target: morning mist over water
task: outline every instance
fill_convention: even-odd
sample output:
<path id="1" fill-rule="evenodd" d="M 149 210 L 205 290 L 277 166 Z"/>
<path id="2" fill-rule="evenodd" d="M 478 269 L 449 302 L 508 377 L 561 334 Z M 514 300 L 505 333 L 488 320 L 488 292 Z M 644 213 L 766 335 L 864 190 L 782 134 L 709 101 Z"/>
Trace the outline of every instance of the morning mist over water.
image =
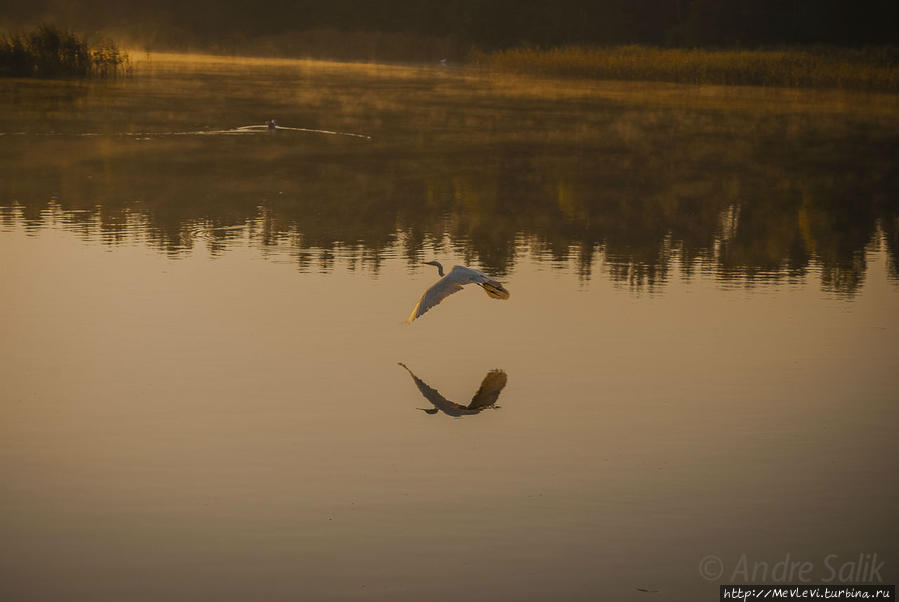
<path id="1" fill-rule="evenodd" d="M 426 244 L 451 239 L 465 257 L 502 274 L 515 267 L 516 247 L 524 240 L 543 258 L 574 261 L 587 279 L 596 253 L 604 252 L 612 279 L 650 288 L 665 279 L 672 253 L 678 252 L 687 266 L 710 266 L 722 277 L 761 279 L 802 276 L 813 264 L 820 268 L 822 285 L 851 294 L 865 278 L 864 248 L 883 235 L 894 275 L 897 262 L 897 189 L 895 113 L 883 98 L 864 98 L 874 111 L 864 113 L 843 95 L 825 92 L 747 91 L 745 106 L 731 107 L 736 93 L 726 89 L 678 90 L 667 84 L 596 84 L 558 93 L 545 81 L 522 82 L 461 72 L 314 63 L 287 66 L 258 62 L 247 65 L 219 63 L 179 80 L 177 69 L 156 67 L 133 95 L 132 84 L 63 85 L 46 100 L 47 84 L 36 84 L 32 101 L 13 108 L 4 141 L 10 159 L 4 163 L 5 220 L 40 228 L 50 207 L 62 213 L 61 223 L 110 242 L 136 235 L 172 255 L 187 251 L 201 241 L 221 250 L 246 230 L 262 247 L 290 243 L 303 261 L 320 253 L 325 264 L 336 249 L 376 266 L 384 253 L 403 253 L 413 266 L 425 259 Z M 287 131 L 250 137 L 229 135 L 228 129 L 243 125 L 260 102 L 284 123 L 365 133 L 373 139 Z M 169 112 L 147 121 L 142 104 L 164 102 Z M 82 107 L 76 120 L 63 117 L 75 105 Z M 220 91 L 234 90 L 226 101 Z"/>
<path id="2" fill-rule="evenodd" d="M 788 583 L 841 585 L 896 583 L 898 557 L 895 521 L 899 307 L 899 112 L 894 93 L 557 79 L 500 73 L 468 65 L 392 65 L 135 53 L 130 77 L 102 80 L 0 78 L 0 470 L 0 598 L 37 600 L 715 600 L 721 584 Z M 463 284 L 409 324 L 406 317 L 442 281 L 432 261 L 478 269 L 505 288 L 506 297 Z"/>

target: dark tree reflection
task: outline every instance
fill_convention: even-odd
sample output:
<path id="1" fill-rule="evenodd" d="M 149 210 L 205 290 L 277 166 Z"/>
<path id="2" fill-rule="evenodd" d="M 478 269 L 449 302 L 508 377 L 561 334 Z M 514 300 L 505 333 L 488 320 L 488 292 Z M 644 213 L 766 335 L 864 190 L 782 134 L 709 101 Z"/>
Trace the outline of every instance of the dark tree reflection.
<path id="1" fill-rule="evenodd" d="M 827 289 L 851 294 L 865 278 L 865 250 L 882 230 L 894 278 L 899 264 L 899 142 L 894 123 L 858 114 L 695 109 L 584 98 L 569 101 L 534 95 L 517 96 L 463 82 L 435 92 L 433 81 L 358 78 L 336 84 L 332 73 L 304 83 L 309 125 L 328 124 L 373 135 L 373 141 L 305 134 L 242 136 L 130 136 L 106 129 L 107 91 L 83 92 L 72 105 L 78 119 L 62 123 L 63 135 L 4 136 L 0 154 L 0 219 L 32 231 L 55 224 L 112 246 L 135 237 L 174 257 L 202 247 L 217 255 L 246 238 L 263 250 L 290 250 L 301 269 L 330 270 L 339 264 L 377 272 L 387 256 L 399 254 L 412 266 L 448 247 L 499 277 L 512 269 L 523 244 L 541 261 L 572 263 L 582 279 L 591 279 L 599 256 L 609 277 L 625 286 L 650 290 L 666 283 L 676 257 L 687 279 L 698 269 L 710 270 L 723 280 L 754 281 L 801 277 L 814 265 Z M 219 117 L 220 105 L 186 123 L 240 124 L 241 113 Z M 9 119 L 38 120 L 22 104 Z M 123 123 L 123 129 L 154 129 L 153 125 Z M 74 132 L 96 130 L 103 135 L 83 137 Z M 211 78 L 206 93 L 212 95 L 218 80 Z"/>

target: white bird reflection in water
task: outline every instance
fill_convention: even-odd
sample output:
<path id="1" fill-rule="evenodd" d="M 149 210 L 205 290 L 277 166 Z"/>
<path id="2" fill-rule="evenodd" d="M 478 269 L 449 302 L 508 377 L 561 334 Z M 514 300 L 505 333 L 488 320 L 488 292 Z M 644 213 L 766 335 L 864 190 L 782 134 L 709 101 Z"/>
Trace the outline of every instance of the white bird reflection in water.
<path id="1" fill-rule="evenodd" d="M 503 370 L 495 369 L 488 372 L 477 391 L 467 406 L 450 401 L 441 395 L 437 390 L 432 388 L 419 378 L 403 362 L 398 364 L 407 370 L 421 393 L 435 408 L 418 408 L 429 414 L 435 414 L 441 411 L 446 414 L 455 417 L 476 414 L 486 409 L 497 409 L 501 406 L 495 405 L 498 400 L 500 393 L 507 384 L 507 375 Z"/>

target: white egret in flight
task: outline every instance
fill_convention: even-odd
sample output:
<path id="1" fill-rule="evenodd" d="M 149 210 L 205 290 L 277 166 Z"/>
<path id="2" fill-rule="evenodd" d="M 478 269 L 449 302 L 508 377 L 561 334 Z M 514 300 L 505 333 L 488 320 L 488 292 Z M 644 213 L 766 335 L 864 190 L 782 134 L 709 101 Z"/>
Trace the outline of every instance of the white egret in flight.
<path id="1" fill-rule="evenodd" d="M 419 408 L 429 414 L 435 414 L 440 411 L 454 417 L 476 414 L 487 408 L 499 408 L 495 405 L 498 400 L 500 394 L 507 382 L 507 374 L 501 370 L 492 370 L 488 372 L 474 396 L 467 406 L 448 400 L 440 394 L 437 390 L 430 387 L 420 379 L 402 362 L 398 364 L 407 370 L 421 393 L 435 407 L 429 409 Z"/>
<path id="2" fill-rule="evenodd" d="M 438 304 L 448 296 L 462 289 L 465 284 L 475 283 L 482 287 L 490 298 L 499 299 L 508 299 L 510 294 L 500 283 L 492 279 L 482 272 L 474 269 L 458 265 L 454 266 L 449 273 L 445 275 L 442 265 L 436 261 L 430 261 L 425 264 L 436 266 L 441 279 L 425 291 L 412 311 L 407 321 L 410 323 Z"/>

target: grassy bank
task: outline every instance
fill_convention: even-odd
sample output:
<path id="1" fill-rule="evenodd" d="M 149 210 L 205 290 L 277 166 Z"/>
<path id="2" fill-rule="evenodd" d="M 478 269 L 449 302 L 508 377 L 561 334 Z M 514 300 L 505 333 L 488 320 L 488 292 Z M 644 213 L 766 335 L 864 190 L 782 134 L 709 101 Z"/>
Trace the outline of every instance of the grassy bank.
<path id="1" fill-rule="evenodd" d="M 127 73 L 129 66 L 129 57 L 112 42 L 108 41 L 91 46 L 87 41 L 71 32 L 48 25 L 43 25 L 28 33 L 22 33 L 0 35 L 0 75 L 15 77 L 111 77 Z"/>
<path id="2" fill-rule="evenodd" d="M 899 92 L 899 48 L 854 49 L 824 48 L 768 50 L 726 50 L 666 49 L 640 46 L 602 47 L 567 46 L 549 49 L 518 48 L 473 55 L 473 61 L 492 69 L 529 74 L 598 79 L 664 81 L 684 83 L 858 89 L 892 92 Z"/>

